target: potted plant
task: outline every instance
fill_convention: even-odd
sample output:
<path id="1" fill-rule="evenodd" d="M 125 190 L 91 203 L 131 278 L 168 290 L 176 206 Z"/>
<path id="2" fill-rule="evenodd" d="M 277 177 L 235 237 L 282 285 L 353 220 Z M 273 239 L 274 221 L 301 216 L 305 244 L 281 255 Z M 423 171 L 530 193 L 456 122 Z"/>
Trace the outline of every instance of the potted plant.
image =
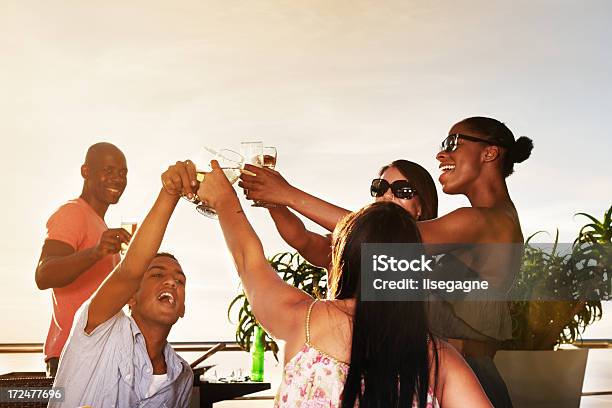
<path id="1" fill-rule="evenodd" d="M 532 299 L 511 302 L 510 306 L 513 323 L 513 338 L 503 344 L 503 349 L 512 351 L 499 351 L 494 360 L 506 382 L 515 405 L 522 407 L 561 407 L 579 407 L 588 349 L 566 349 L 560 345 L 573 343 L 579 340 L 587 326 L 600 319 L 602 315 L 601 299 L 610 299 L 612 216 L 612 206 L 600 221 L 586 213 L 579 213 L 592 221 L 583 226 L 573 244 L 563 251 L 558 244 L 558 232 L 551 248 L 544 248 L 530 243 L 535 234 L 527 240 L 521 269 L 513 290 L 513 299 Z"/>
<path id="2" fill-rule="evenodd" d="M 276 254 L 268 260 L 270 264 L 278 273 L 284 281 L 306 292 L 315 298 L 325 298 L 327 289 L 327 274 L 325 269 L 316 267 L 312 265 L 305 260 L 297 253 L 284 252 Z M 238 344 L 243 350 L 248 351 L 251 349 L 251 344 L 254 332 L 258 324 L 253 314 L 248 300 L 243 291 L 230 302 L 228 309 L 228 318 L 230 322 L 237 324 L 235 337 Z M 278 346 L 274 339 L 266 333 L 265 338 L 266 350 L 272 351 L 275 358 L 278 362 Z"/>

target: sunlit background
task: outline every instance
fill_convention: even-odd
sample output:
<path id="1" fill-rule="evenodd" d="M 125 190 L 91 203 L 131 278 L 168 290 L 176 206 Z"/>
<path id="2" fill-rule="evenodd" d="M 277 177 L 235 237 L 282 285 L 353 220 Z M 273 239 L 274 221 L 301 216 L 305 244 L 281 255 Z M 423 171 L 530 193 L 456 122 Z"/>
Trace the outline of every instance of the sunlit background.
<path id="1" fill-rule="evenodd" d="M 101 140 L 117 144 L 128 157 L 128 186 L 119 204 L 110 208 L 106 218 L 109 227 L 118 227 L 122 219 L 142 219 L 160 188 L 159 175 L 170 163 L 193 156 L 203 145 L 238 149 L 240 141 L 260 141 L 278 148 L 278 170 L 296 186 L 353 210 L 369 202 L 369 182 L 380 166 L 400 157 L 419 162 L 437 178 L 436 148 L 453 123 L 467 116 L 484 115 L 502 119 L 516 134 L 534 139 L 533 157 L 518 166 L 508 182 L 526 236 L 540 230 L 560 233 L 561 241 L 571 242 L 585 220 L 573 216 L 579 210 L 601 217 L 611 203 L 609 114 L 612 110 L 612 54 L 610 50 L 612 2 L 606 1 L 460 1 L 262 1 L 248 2 L 192 1 L 167 2 L 155 1 L 3 1 L 0 6 L 0 102 L 5 194 L 0 206 L 2 239 L 0 265 L 3 293 L 0 299 L 0 342 L 44 342 L 51 314 L 51 291 L 39 291 L 34 284 L 34 271 L 44 237 L 46 219 L 60 204 L 80 194 L 82 183 L 79 170 L 88 146 Z M 171 341 L 233 340 L 234 326 L 227 322 L 225 307 L 238 290 L 238 281 L 216 221 L 201 217 L 188 202 L 180 202 L 165 238 L 163 248 L 176 254 L 188 275 L 187 316 L 172 329 Z M 247 207 L 248 215 L 262 239 L 268 255 L 287 250 L 264 209 Z M 612 338 L 612 308 L 606 305 L 604 320 L 590 327 L 584 338 Z M 441 214 L 468 203 L 464 198 L 440 195 Z"/>

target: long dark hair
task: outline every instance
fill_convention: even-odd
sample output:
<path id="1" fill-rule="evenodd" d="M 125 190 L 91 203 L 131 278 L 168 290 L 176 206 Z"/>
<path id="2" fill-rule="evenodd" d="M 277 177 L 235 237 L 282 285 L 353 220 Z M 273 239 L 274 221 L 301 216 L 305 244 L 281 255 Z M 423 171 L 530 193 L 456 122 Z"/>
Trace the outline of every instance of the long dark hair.
<path id="1" fill-rule="evenodd" d="M 515 140 L 514 133 L 502 122 L 492 118 L 476 116 L 464 119 L 460 122 L 466 125 L 473 131 L 489 140 L 496 142 L 505 150 L 502 163 L 502 168 L 503 176 L 507 177 L 514 172 L 514 164 L 523 162 L 529 157 L 533 148 L 533 140 L 527 137 L 522 136 Z"/>
<path id="2" fill-rule="evenodd" d="M 438 199 L 436 187 L 433 178 L 427 170 L 418 164 L 411 161 L 400 159 L 382 167 L 379 172 L 380 177 L 385 171 L 391 167 L 395 167 L 403 176 L 413 184 L 417 191 L 417 195 L 420 199 L 422 212 L 419 220 L 427 220 L 437 218 L 438 214 Z"/>
<path id="3" fill-rule="evenodd" d="M 375 301 L 361 301 L 360 287 L 361 283 L 361 243 L 417 243 L 421 241 L 415 221 L 402 207 L 390 202 L 377 202 L 349 215 L 339 223 L 334 232 L 332 248 L 332 265 L 329 292 L 334 299 L 356 298 L 356 305 L 353 317 L 352 339 L 350 367 L 344 386 L 342 401 L 342 408 L 353 408 L 357 400 L 361 408 L 412 406 L 413 400 L 418 402 L 419 407 L 426 407 L 428 391 L 435 388 L 436 384 L 430 385 L 430 373 L 432 360 L 437 374 L 438 358 L 435 343 L 431 339 L 423 302 Z"/>

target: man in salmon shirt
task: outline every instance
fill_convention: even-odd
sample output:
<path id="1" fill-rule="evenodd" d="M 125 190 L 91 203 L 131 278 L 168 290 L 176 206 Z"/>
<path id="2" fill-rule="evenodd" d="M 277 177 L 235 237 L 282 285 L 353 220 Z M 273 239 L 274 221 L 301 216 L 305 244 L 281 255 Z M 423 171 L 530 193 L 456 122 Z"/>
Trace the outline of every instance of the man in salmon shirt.
<path id="1" fill-rule="evenodd" d="M 36 284 L 40 290 L 52 288 L 53 313 L 50 326 L 44 347 L 44 353 L 48 376 L 55 376 L 60 355 L 71 329 L 75 313 L 78 309 L 98 288 L 103 281 L 120 261 L 119 251 L 122 243 L 128 243 L 132 236 L 122 228 L 109 229 L 104 221 L 104 217 L 109 206 L 118 202 L 127 184 L 127 166 L 124 154 L 113 144 L 103 142 L 94 144 L 88 149 L 84 163 L 81 167 L 81 174 L 84 180 L 82 192 L 79 198 L 68 201 L 53 213 L 47 223 L 47 234 L 35 275 Z"/>

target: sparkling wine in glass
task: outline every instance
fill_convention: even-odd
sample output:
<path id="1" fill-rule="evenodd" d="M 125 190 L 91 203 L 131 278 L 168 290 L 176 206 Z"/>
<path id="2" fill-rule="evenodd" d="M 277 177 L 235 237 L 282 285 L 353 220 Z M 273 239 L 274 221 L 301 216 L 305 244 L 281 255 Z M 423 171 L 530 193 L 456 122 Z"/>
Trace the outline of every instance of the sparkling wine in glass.
<path id="1" fill-rule="evenodd" d="M 197 165 L 202 166 L 207 165 L 207 171 L 200 167 L 196 167 L 196 180 L 201 183 L 204 182 L 207 173 L 211 172 L 210 163 L 211 160 L 217 160 L 222 170 L 230 183 L 233 184 L 240 178 L 240 171 L 244 163 L 244 159 L 242 155 L 232 150 L 224 149 L 217 151 L 210 148 L 205 148 L 207 157 L 202 157 Z M 206 203 L 202 201 L 196 194 L 190 201 L 197 204 L 196 209 L 199 213 L 213 219 L 217 219 L 217 214 L 215 210 Z"/>
<path id="2" fill-rule="evenodd" d="M 122 220 L 121 224 L 121 228 L 125 230 L 133 237 L 136 232 L 138 226 L 138 222 L 134 221 L 129 220 L 129 221 Z M 121 245 L 121 254 L 123 255 L 127 251 L 128 245 L 129 244 L 123 243 Z"/>
<path id="3" fill-rule="evenodd" d="M 277 161 L 277 151 L 276 147 L 270 146 L 266 146 L 268 147 L 263 147 L 262 152 L 262 166 L 270 169 L 274 169 Z M 251 207 L 256 207 L 273 208 L 277 206 L 273 204 L 267 203 L 261 201 L 255 200 Z"/>
<path id="4" fill-rule="evenodd" d="M 277 151 L 276 147 L 269 146 L 267 147 L 263 147 L 263 167 L 269 168 L 270 169 L 274 169 L 276 164 L 277 158 Z"/>

